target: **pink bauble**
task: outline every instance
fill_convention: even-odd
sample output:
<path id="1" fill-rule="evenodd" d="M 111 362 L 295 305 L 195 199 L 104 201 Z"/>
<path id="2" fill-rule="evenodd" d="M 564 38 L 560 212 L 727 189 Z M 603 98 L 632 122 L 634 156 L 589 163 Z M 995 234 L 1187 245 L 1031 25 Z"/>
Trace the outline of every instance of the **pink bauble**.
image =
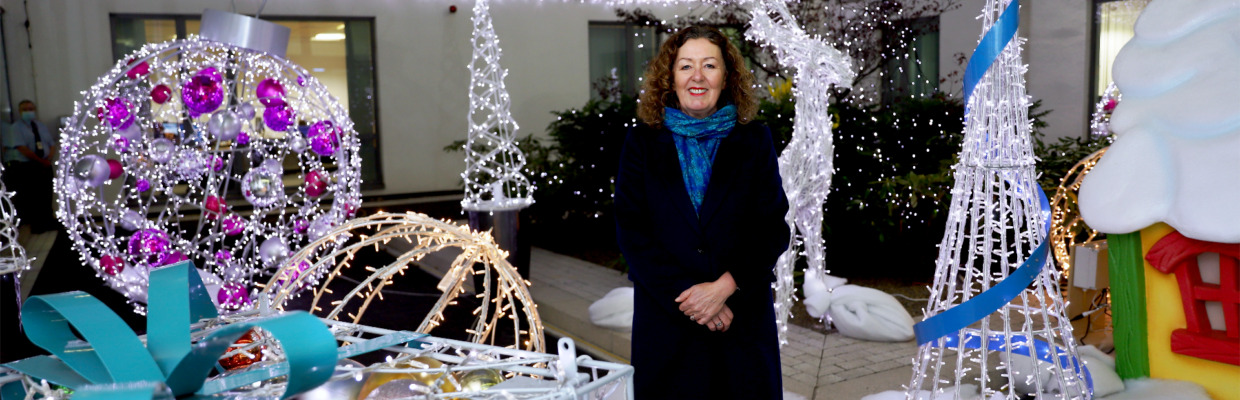
<path id="1" fill-rule="evenodd" d="M 123 272 L 125 265 L 123 258 L 110 255 L 105 255 L 100 258 L 100 268 L 106 273 L 112 276 L 116 276 Z"/>
<path id="2" fill-rule="evenodd" d="M 224 203 L 222 199 L 214 195 L 210 195 L 206 197 L 205 208 L 209 211 L 208 216 L 209 219 L 216 219 L 220 214 L 224 212 Z"/>
<path id="3" fill-rule="evenodd" d="M 310 225 L 309 222 L 303 219 L 299 219 L 294 222 L 294 231 L 299 234 L 304 234 L 307 230 Z"/>
<path id="4" fill-rule="evenodd" d="M 261 81 L 256 87 L 255 94 L 260 103 L 267 107 L 280 106 L 285 105 L 285 89 L 279 81 L 273 78 L 268 78 Z"/>
<path id="5" fill-rule="evenodd" d="M 153 88 L 150 94 L 152 101 L 158 104 L 164 104 L 170 98 L 171 94 L 171 90 L 167 85 L 161 84 Z"/>
<path id="6" fill-rule="evenodd" d="M 109 167 L 109 171 L 108 180 L 115 179 L 123 174 L 123 166 L 119 161 L 111 159 L 107 159 L 107 163 Z"/>
<path id="7" fill-rule="evenodd" d="M 136 65 L 133 65 L 133 59 L 128 64 L 132 67 L 126 72 L 126 76 L 131 79 L 132 79 L 149 74 L 149 64 L 145 61 L 140 62 Z"/>
<path id="8" fill-rule="evenodd" d="M 306 186 L 305 189 L 307 195 L 313 197 L 317 197 L 326 192 L 327 184 L 327 180 L 325 174 L 315 170 L 308 172 L 305 179 Z"/>

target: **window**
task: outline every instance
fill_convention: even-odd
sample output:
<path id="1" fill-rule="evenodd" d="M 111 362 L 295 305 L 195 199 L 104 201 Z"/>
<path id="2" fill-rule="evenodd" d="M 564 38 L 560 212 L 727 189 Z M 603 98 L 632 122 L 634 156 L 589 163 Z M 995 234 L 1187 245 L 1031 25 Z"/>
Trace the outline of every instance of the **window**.
<path id="1" fill-rule="evenodd" d="M 1177 232 L 1173 232 L 1154 244 L 1145 258 L 1154 269 L 1162 273 L 1174 274 L 1177 280 L 1185 313 L 1186 327 L 1173 331 L 1170 345 L 1174 353 L 1240 366 L 1240 245 L 1210 242 L 1188 238 Z"/>
<path id="2" fill-rule="evenodd" d="M 882 82 L 883 86 L 883 104 L 892 104 L 900 97 L 927 97 L 938 91 L 939 83 L 939 17 L 935 16 L 908 20 L 898 21 L 895 28 L 884 30 L 884 45 L 888 48 L 895 48 L 890 52 L 896 56 L 889 56 L 883 66 Z M 907 37 L 907 42 L 901 43 L 900 37 Z M 905 50 L 898 50 L 901 45 Z"/>
<path id="3" fill-rule="evenodd" d="M 1111 73 L 1113 64 L 1119 51 L 1134 35 L 1134 25 L 1138 17 L 1150 0 L 1094 0 L 1095 20 L 1093 40 L 1093 59 L 1094 69 L 1092 74 L 1091 97 L 1091 104 L 1096 103 L 1112 81 Z"/>
<path id="4" fill-rule="evenodd" d="M 290 41 L 286 55 L 288 60 L 303 67 L 327 87 L 328 91 L 346 108 L 362 143 L 359 153 L 362 161 L 362 190 L 383 188 L 378 149 L 379 141 L 377 117 L 377 91 L 374 52 L 374 18 L 322 18 L 264 17 L 263 19 L 291 28 Z M 200 27 L 199 16 L 111 15 L 114 60 L 119 60 L 148 43 L 157 43 L 187 37 L 189 33 L 197 34 Z"/>
<path id="5" fill-rule="evenodd" d="M 589 60 L 591 91 L 591 98 L 598 99 L 606 93 L 620 92 L 630 95 L 635 95 L 641 85 L 640 81 L 647 64 L 657 53 L 660 42 L 656 28 L 621 22 L 589 22 Z"/>

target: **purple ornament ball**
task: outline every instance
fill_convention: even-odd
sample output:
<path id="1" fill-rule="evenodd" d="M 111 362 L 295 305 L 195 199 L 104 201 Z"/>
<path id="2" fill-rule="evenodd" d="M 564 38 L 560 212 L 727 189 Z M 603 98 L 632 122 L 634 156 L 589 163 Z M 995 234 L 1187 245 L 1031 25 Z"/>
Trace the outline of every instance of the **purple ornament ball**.
<path id="1" fill-rule="evenodd" d="M 295 117 L 295 113 L 293 109 L 284 104 L 269 106 L 264 110 L 263 119 L 266 126 L 275 131 L 284 131 L 294 124 Z"/>
<path id="2" fill-rule="evenodd" d="M 250 141 L 250 136 L 246 131 L 245 133 L 244 131 L 239 133 L 237 139 L 236 139 L 239 145 L 248 145 Z"/>
<path id="3" fill-rule="evenodd" d="M 224 91 L 220 75 L 212 66 L 200 71 L 182 85 L 182 101 L 190 112 L 191 118 L 199 115 L 212 112 L 218 109 L 223 102 L 224 96 Z"/>
<path id="4" fill-rule="evenodd" d="M 165 232 L 155 229 L 144 229 L 136 232 L 132 235 L 128 243 L 128 251 L 130 255 L 135 257 L 140 261 L 145 261 L 148 265 L 157 266 L 159 261 L 167 257 L 166 253 L 170 244 L 170 240 Z"/>
<path id="5" fill-rule="evenodd" d="M 144 179 L 139 179 L 135 184 L 135 188 L 140 192 L 147 192 L 150 188 L 150 184 L 148 180 Z"/>
<path id="6" fill-rule="evenodd" d="M 217 301 L 220 307 L 227 309 L 234 310 L 239 309 L 245 306 L 249 303 L 248 295 L 245 289 L 245 286 L 238 282 L 228 282 L 221 287 L 217 294 Z"/>
<path id="7" fill-rule="evenodd" d="M 110 98 L 105 101 L 106 106 L 104 113 L 110 126 L 119 130 L 127 128 L 135 121 L 131 114 L 129 101 L 125 99 Z"/>
<path id="8" fill-rule="evenodd" d="M 331 121 L 320 121 L 311 126 L 307 134 L 311 149 L 317 154 L 321 156 L 332 156 L 336 151 L 339 144 L 339 140 L 337 136 L 336 130 Z"/>
<path id="9" fill-rule="evenodd" d="M 280 106 L 285 105 L 284 97 L 286 93 L 284 87 L 275 78 L 268 78 L 261 81 L 256 87 L 255 94 L 260 103 L 267 107 Z"/>

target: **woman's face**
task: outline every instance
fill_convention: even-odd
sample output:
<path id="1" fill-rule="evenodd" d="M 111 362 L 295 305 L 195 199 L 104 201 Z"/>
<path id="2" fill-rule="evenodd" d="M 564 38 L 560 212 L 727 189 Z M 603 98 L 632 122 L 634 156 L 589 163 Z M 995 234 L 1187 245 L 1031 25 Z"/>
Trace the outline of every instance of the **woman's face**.
<path id="1" fill-rule="evenodd" d="M 675 85 L 675 91 L 679 100 L 680 110 L 689 116 L 700 119 L 710 116 L 717 110 L 717 102 L 725 87 L 725 67 L 721 49 L 705 38 L 695 38 L 685 42 L 678 51 L 676 60 L 673 66 L 673 74 Z"/>

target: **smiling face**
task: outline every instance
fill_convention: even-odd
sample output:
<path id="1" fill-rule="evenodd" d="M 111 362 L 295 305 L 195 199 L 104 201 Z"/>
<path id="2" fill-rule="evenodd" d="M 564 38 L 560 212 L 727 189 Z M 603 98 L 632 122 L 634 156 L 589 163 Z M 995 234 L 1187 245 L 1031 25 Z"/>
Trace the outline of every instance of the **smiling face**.
<path id="1" fill-rule="evenodd" d="M 698 38 L 685 41 L 678 51 L 676 61 L 672 67 L 676 93 L 679 101 L 680 110 L 689 116 L 700 119 L 710 116 L 718 109 L 717 104 L 721 94 L 725 89 L 725 70 L 724 59 L 720 48 L 705 38 Z"/>

